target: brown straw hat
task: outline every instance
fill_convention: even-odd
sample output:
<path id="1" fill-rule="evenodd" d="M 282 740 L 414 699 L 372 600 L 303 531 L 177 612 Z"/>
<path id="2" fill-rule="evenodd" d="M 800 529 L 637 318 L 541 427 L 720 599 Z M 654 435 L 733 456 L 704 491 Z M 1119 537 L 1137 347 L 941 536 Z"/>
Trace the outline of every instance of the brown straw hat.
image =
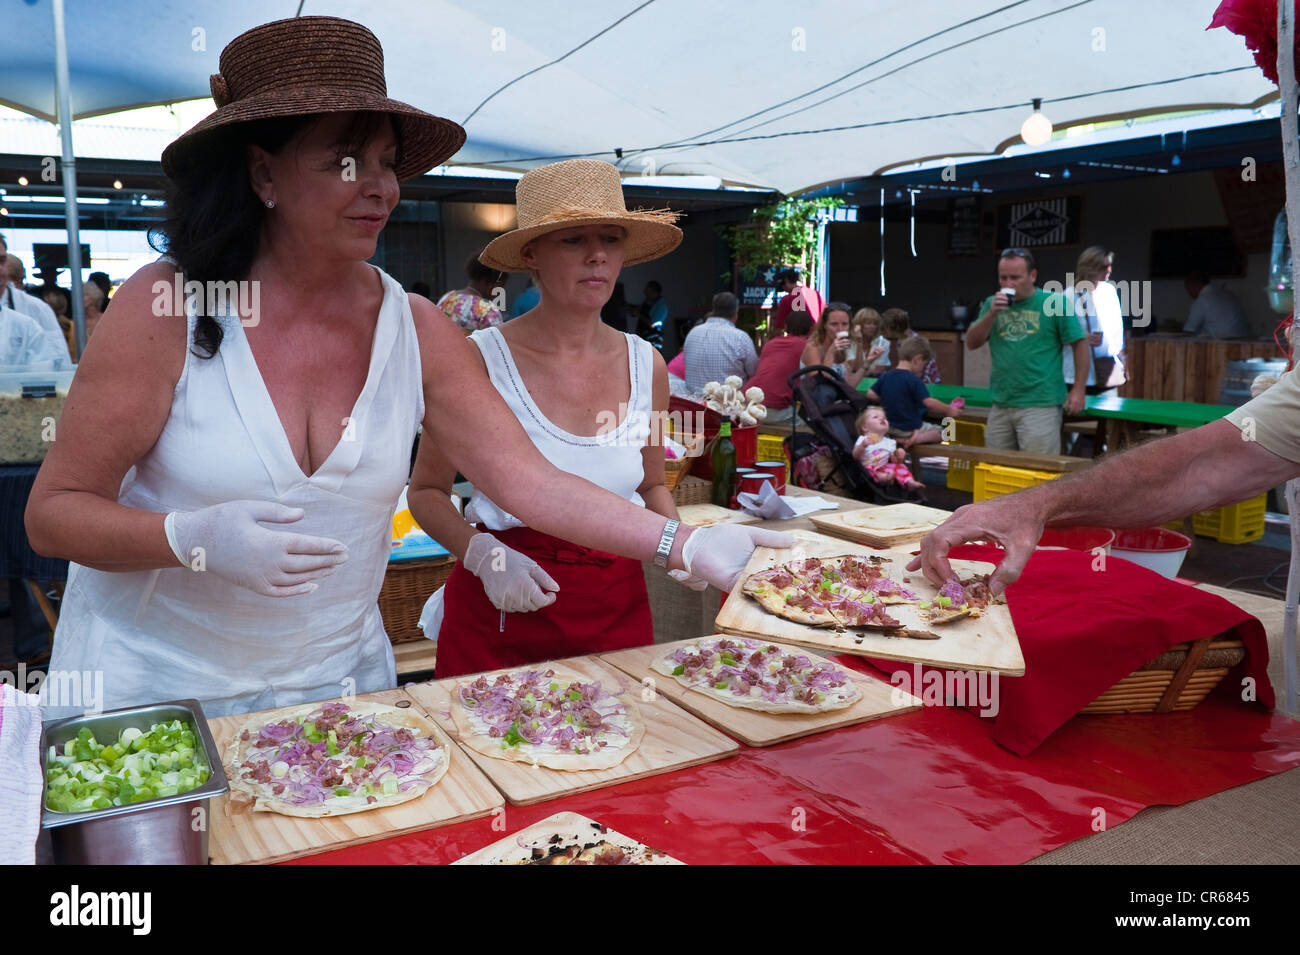
<path id="1" fill-rule="evenodd" d="M 621 225 L 627 232 L 625 266 L 653 260 L 670 252 L 682 241 L 682 231 L 672 224 L 679 214 L 669 209 L 627 211 L 618 170 L 613 165 L 599 160 L 574 159 L 534 168 L 520 179 L 516 187 L 518 228 L 493 240 L 478 257 L 483 264 L 502 271 L 529 271 L 521 257 L 522 248 L 531 240 L 548 232 L 579 226 L 609 224 Z"/>
<path id="2" fill-rule="evenodd" d="M 269 118 L 352 111 L 374 111 L 393 115 L 399 129 L 401 155 L 396 171 L 398 180 L 412 179 L 448 159 L 465 142 L 465 130 L 457 124 L 387 97 L 382 47 L 372 32 L 360 24 L 340 18 L 312 16 L 274 21 L 246 31 L 227 44 L 219 58 L 220 72 L 210 77 L 211 92 L 218 109 L 170 144 L 161 155 L 164 172 L 170 176 L 187 165 L 190 156 L 203 149 L 212 131 L 235 124 Z"/>

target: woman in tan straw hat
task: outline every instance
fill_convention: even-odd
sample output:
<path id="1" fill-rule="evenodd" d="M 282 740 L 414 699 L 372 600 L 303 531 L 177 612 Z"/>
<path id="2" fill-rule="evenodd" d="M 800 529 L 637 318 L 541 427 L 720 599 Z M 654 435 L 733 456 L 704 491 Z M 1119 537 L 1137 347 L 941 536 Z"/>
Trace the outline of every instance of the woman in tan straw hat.
<path id="1" fill-rule="evenodd" d="M 417 428 L 485 493 L 549 532 L 564 531 L 583 544 L 649 559 L 660 549 L 671 563 L 724 585 L 737 574 L 753 543 L 701 532 L 667 533 L 664 519 L 555 469 L 535 450 L 480 368 L 461 332 L 426 299 L 412 295 L 367 261 L 399 196 L 399 184 L 446 160 L 464 140 L 459 126 L 387 97 L 381 45 L 363 26 L 336 18 L 308 17 L 265 24 L 239 36 L 224 49 L 211 85 L 218 110 L 167 148 L 162 163 L 171 183 L 162 235 L 169 258 L 142 269 L 120 288 L 84 355 L 28 506 L 26 527 L 35 550 L 73 560 L 51 668 L 102 672 L 106 709 L 192 696 L 213 716 L 394 686 L 394 662 L 376 602 L 389 553 L 389 522 L 409 470 L 409 453 Z"/>
<path id="2" fill-rule="evenodd" d="M 677 511 L 664 482 L 664 451 L 654 421 L 668 409 L 668 377 L 663 359 L 648 342 L 603 324 L 600 312 L 612 296 L 622 266 L 651 260 L 671 252 L 682 239 L 671 212 L 626 210 L 618 171 L 610 163 L 573 159 L 533 169 L 517 185 L 518 228 L 492 241 L 479 256 L 487 268 L 530 273 L 541 293 L 540 304 L 508 324 L 472 333 L 477 359 L 538 450 L 552 463 L 664 518 L 677 519 Z M 439 678 L 651 643 L 653 631 L 641 562 L 566 542 L 516 515 L 492 494 L 476 493 L 462 518 L 449 501 L 455 467 L 448 456 L 432 451 L 416 466 L 409 498 L 413 513 L 429 533 L 462 558 L 441 595 L 443 611 L 436 668 Z"/>

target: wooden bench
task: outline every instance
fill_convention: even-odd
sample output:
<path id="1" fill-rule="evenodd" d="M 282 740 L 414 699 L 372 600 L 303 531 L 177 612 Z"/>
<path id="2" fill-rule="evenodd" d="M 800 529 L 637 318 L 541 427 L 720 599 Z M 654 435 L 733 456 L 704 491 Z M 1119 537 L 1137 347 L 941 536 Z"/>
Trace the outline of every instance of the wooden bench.
<path id="1" fill-rule="evenodd" d="M 922 444 L 911 447 L 913 453 L 921 457 L 941 456 L 1002 466 L 1052 472 L 1067 473 L 1087 468 L 1093 464 L 1093 460 L 1062 455 L 1051 455 L 956 444 Z"/>

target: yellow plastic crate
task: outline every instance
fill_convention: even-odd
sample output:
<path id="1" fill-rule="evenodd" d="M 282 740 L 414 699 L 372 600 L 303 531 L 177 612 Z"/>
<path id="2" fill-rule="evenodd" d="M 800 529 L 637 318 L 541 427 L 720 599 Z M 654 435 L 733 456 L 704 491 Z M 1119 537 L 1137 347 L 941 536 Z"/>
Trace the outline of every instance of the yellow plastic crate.
<path id="1" fill-rule="evenodd" d="M 950 489 L 966 491 L 973 491 L 974 487 L 973 461 L 954 458 L 949 458 L 946 485 Z"/>
<path id="2" fill-rule="evenodd" d="M 985 447 L 985 438 L 986 426 L 983 422 L 955 419 L 954 424 L 955 443 L 964 445 Z"/>
<path id="3" fill-rule="evenodd" d="M 781 435 L 764 434 L 760 433 L 757 438 L 757 461 L 771 461 L 786 460 L 784 444 L 784 439 Z"/>
<path id="4" fill-rule="evenodd" d="M 980 462 L 974 466 L 974 501 L 981 501 L 1059 478 L 1062 474 L 1058 473 L 993 465 Z"/>
<path id="5" fill-rule="evenodd" d="M 1196 535 L 1210 537 L 1222 543 L 1239 544 L 1257 540 L 1264 535 L 1267 494 L 1262 494 L 1254 498 L 1193 515 L 1193 527 Z"/>

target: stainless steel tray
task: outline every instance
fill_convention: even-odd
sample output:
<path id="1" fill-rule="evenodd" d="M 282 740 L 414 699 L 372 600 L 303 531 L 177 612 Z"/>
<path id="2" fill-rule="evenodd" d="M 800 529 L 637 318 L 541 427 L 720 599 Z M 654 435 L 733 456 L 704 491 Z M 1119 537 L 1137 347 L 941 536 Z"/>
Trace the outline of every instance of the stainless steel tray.
<path id="1" fill-rule="evenodd" d="M 61 747 L 87 726 L 98 740 L 115 740 L 128 726 L 147 732 L 153 724 L 179 719 L 193 726 L 210 774 L 208 782 L 188 792 L 126 805 L 73 813 L 56 812 L 42 805 L 42 828 L 51 830 L 56 861 L 74 863 L 135 863 L 156 864 L 179 863 L 202 864 L 207 862 L 208 800 L 230 790 L 221 759 L 198 700 L 180 700 L 52 721 L 42 728 L 41 763 L 44 778 L 50 745 Z"/>

